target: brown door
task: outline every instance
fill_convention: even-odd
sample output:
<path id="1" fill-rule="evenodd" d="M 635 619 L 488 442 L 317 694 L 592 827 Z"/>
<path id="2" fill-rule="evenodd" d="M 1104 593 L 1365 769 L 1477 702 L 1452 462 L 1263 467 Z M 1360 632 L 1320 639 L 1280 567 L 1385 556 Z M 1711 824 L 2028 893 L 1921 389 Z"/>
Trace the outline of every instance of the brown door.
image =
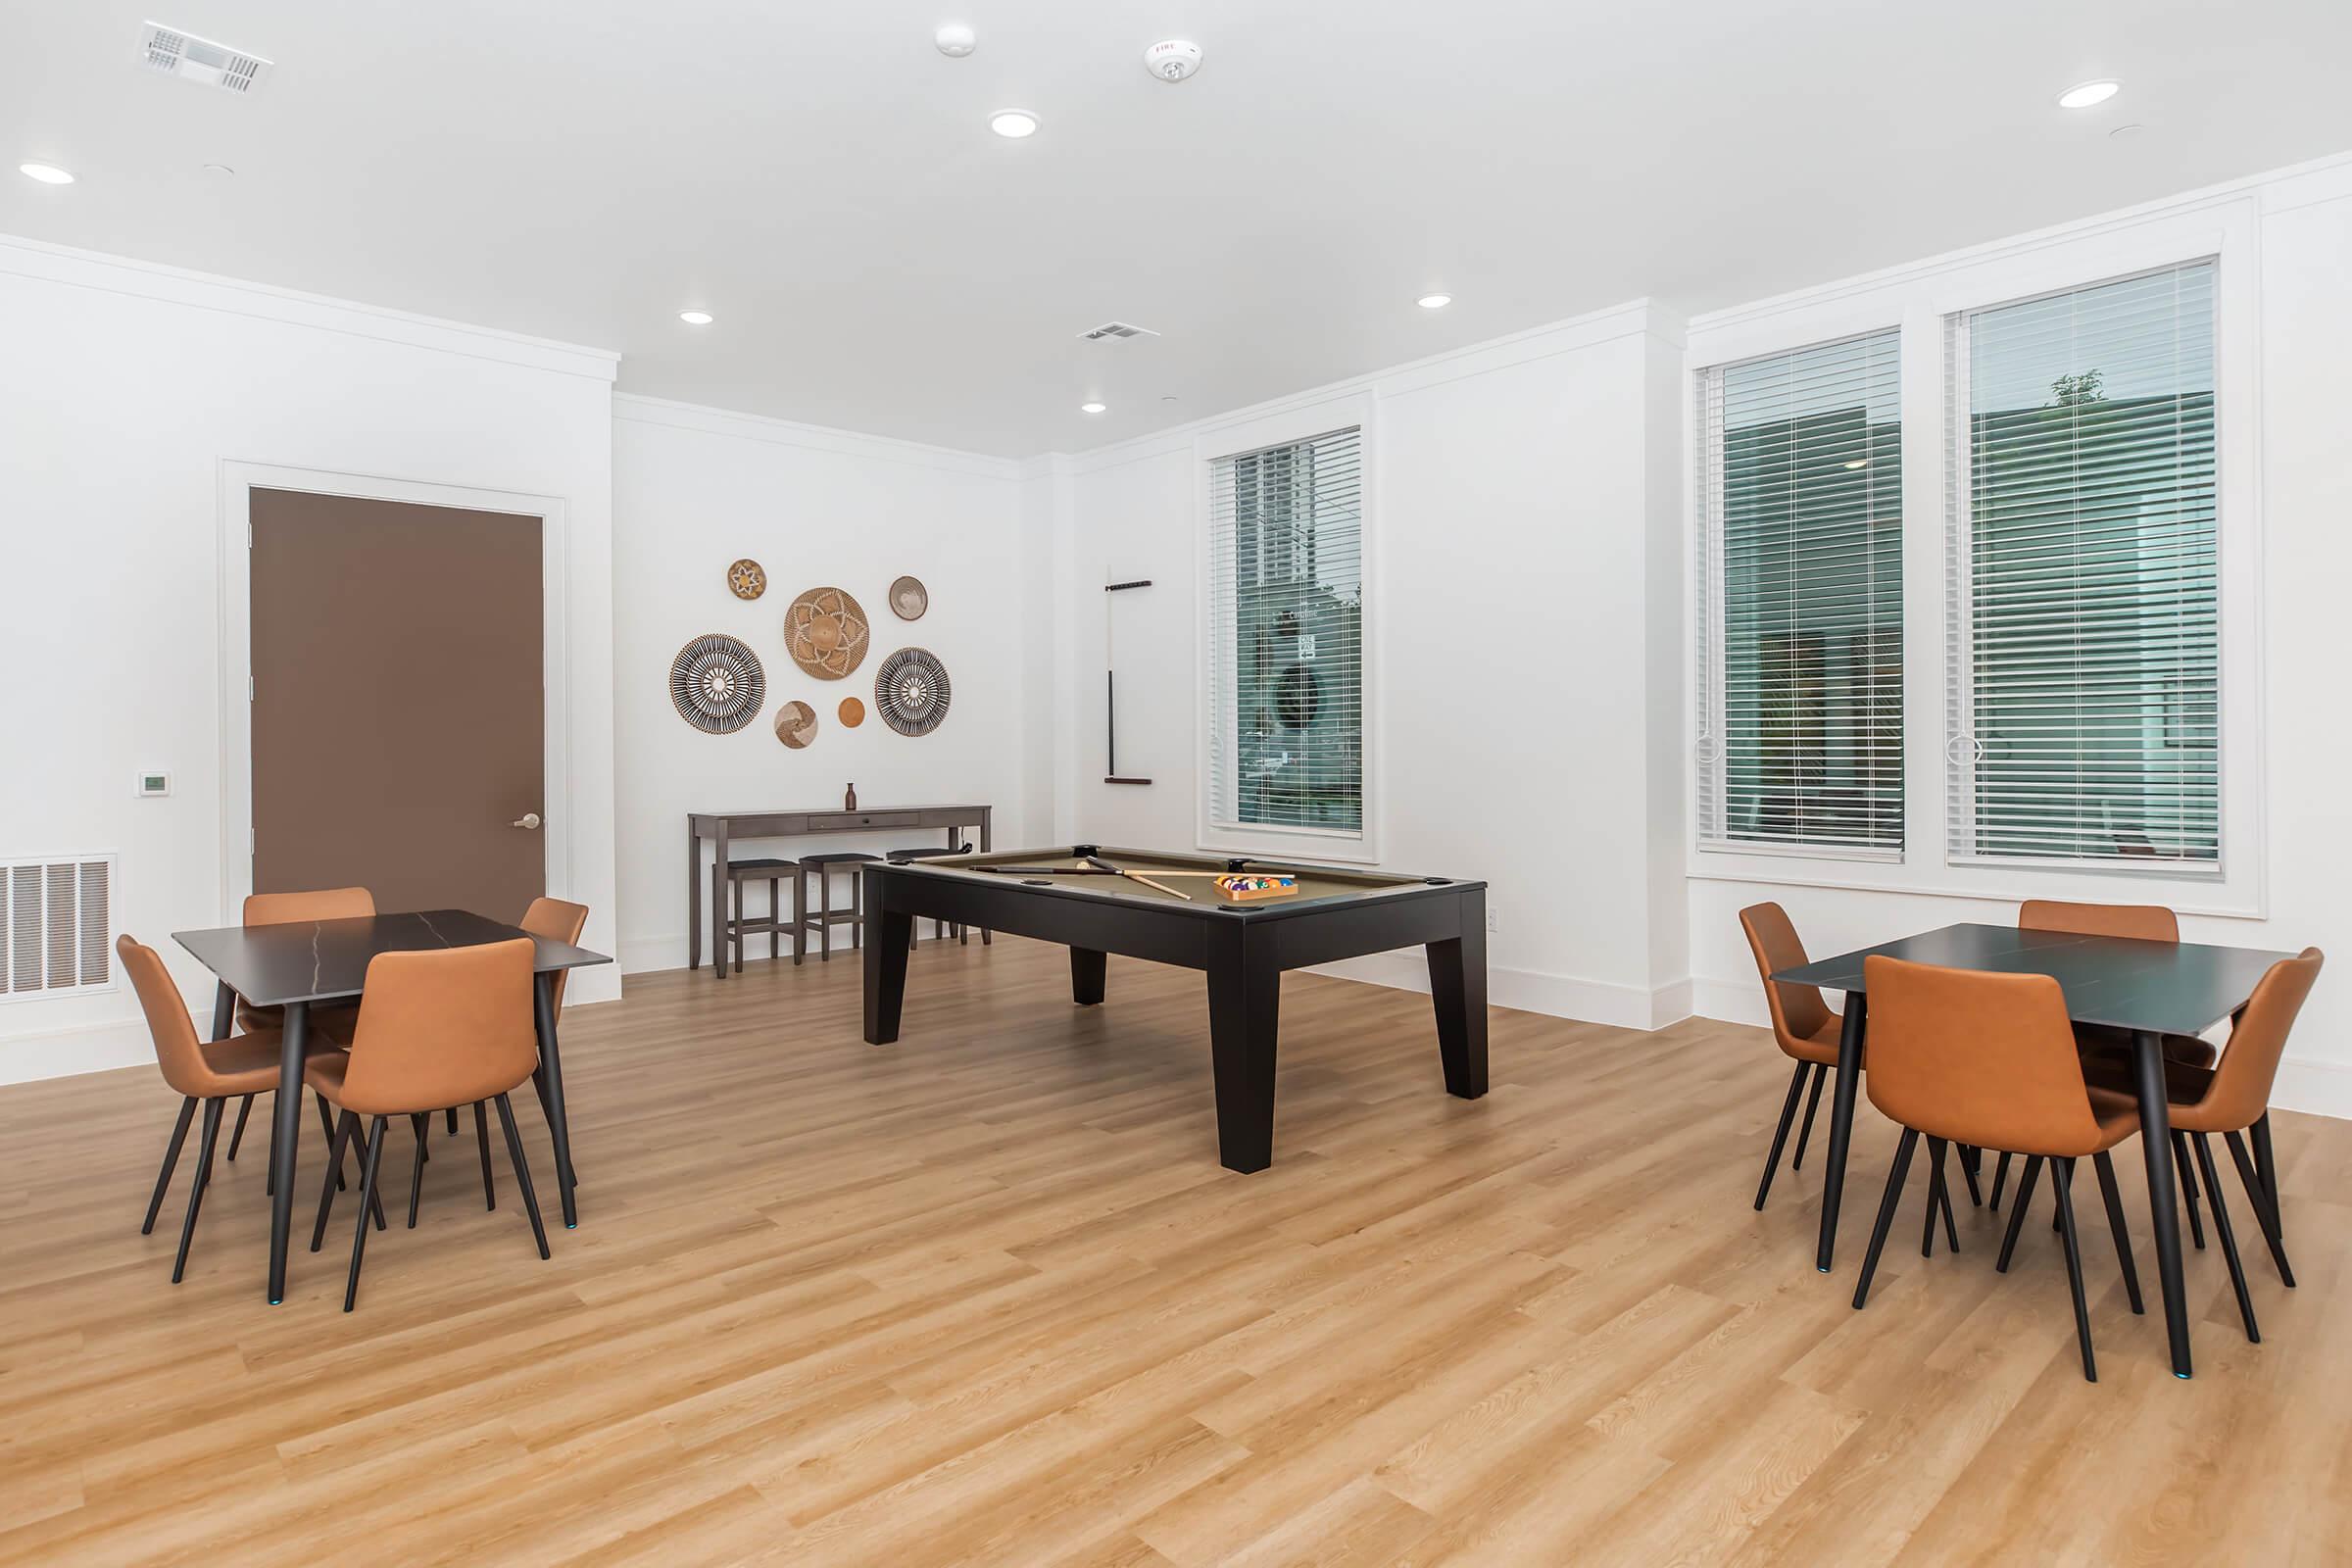
<path id="1" fill-rule="evenodd" d="M 257 487 L 250 495 L 254 890 L 267 892 L 366 885 L 381 910 L 459 907 L 513 922 L 544 888 L 542 547 L 538 517 Z"/>

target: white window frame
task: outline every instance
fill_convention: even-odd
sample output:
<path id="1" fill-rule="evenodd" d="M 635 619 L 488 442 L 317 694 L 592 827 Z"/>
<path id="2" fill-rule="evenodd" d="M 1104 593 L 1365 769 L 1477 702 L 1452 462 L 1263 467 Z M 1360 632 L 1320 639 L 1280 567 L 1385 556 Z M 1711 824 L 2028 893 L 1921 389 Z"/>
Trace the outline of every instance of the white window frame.
<path id="1" fill-rule="evenodd" d="M 1841 286 L 1693 319 L 1687 341 L 1686 373 L 1900 323 L 1902 333 L 1905 843 L 1900 858 L 1877 862 L 1812 852 L 1700 850 L 1693 808 L 1687 861 L 1690 878 L 2015 902 L 2029 897 L 2165 904 L 2185 913 L 2255 918 L 2267 916 L 2261 518 L 2259 198 L 2246 193 L 2183 200 L 1867 276 Z M 1944 318 L 1956 314 L 2076 288 L 2209 257 L 2216 262 L 2216 450 L 2221 638 L 2220 725 L 2221 872 L 2154 870 L 1953 859 L 1949 857 L 1947 564 Z M 1686 682 L 1687 801 L 1698 800 L 1699 686 Z M 1685 394 L 1685 473 L 1695 473 L 1700 451 L 1694 396 Z M 1705 634 L 1695 572 L 1686 584 L 1691 624 Z M 1704 521 L 1694 493 L 1686 508 L 1694 543 Z"/>
<path id="2" fill-rule="evenodd" d="M 1265 858 L 1367 864 L 1379 861 L 1380 810 L 1383 800 L 1379 716 L 1380 661 L 1377 539 L 1378 491 L 1377 400 L 1369 391 L 1282 408 L 1199 430 L 1194 437 L 1196 591 L 1195 708 L 1196 847 L 1203 851 Z M 1219 636 L 1210 578 L 1212 467 L 1221 459 L 1301 441 L 1352 426 L 1359 429 L 1361 636 L 1362 809 L 1358 831 L 1262 827 L 1214 819 L 1212 761 L 1207 729 L 1216 711 L 1208 676 L 1211 639 Z"/>

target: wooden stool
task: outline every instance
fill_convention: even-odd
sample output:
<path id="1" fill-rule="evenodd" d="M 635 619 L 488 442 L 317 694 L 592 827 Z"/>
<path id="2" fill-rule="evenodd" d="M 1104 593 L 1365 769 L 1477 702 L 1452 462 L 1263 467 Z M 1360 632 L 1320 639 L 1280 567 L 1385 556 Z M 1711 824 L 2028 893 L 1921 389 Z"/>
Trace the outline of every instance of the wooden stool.
<path id="1" fill-rule="evenodd" d="M 785 858 L 756 858 L 728 860 L 726 872 L 730 885 L 730 916 L 719 938 L 721 963 L 730 945 L 734 955 L 734 969 L 739 975 L 743 970 L 744 938 L 764 930 L 770 935 L 770 960 L 780 956 L 780 933 L 789 927 L 781 913 L 780 887 L 785 876 L 797 876 L 794 861 Z M 769 891 L 768 911 L 765 919 L 748 919 L 743 910 L 744 884 L 748 880 L 765 880 Z"/>
<path id="2" fill-rule="evenodd" d="M 852 904 L 848 909 L 836 910 L 830 903 L 830 871 L 836 867 L 877 862 L 878 856 L 853 852 L 832 852 L 800 857 L 794 876 L 795 893 L 792 926 L 794 934 L 793 961 L 799 965 L 805 956 L 807 932 L 814 928 L 820 935 L 820 961 L 830 961 L 830 931 L 835 924 L 851 925 L 854 951 L 861 948 L 862 916 L 862 876 L 854 880 Z M 807 877 L 813 872 L 818 882 L 818 908 L 812 913 L 807 905 Z"/>
<path id="3" fill-rule="evenodd" d="M 896 849 L 886 852 L 885 858 L 891 864 L 905 864 L 912 861 L 948 858 L 972 853 L 972 846 L 967 843 L 955 848 L 934 847 Z M 952 931 L 960 944 L 968 945 L 968 927 L 935 919 L 935 936 L 943 938 Z M 916 923 L 910 922 L 909 947 L 917 945 L 915 935 Z"/>

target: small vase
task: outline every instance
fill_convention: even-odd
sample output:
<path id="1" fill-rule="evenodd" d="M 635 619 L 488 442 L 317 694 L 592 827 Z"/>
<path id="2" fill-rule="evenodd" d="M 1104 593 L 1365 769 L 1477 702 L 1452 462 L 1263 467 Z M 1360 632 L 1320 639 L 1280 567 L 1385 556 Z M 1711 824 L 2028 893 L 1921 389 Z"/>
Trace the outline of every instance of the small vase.
<path id="1" fill-rule="evenodd" d="M 854 811 L 858 809 L 858 803 L 857 794 L 854 782 L 846 787 L 844 810 Z"/>

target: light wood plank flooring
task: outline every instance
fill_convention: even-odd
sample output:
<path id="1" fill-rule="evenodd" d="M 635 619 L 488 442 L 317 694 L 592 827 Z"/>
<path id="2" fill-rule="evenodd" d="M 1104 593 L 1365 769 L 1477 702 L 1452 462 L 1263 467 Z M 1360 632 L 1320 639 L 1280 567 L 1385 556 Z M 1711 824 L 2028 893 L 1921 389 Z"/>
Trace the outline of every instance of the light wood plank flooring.
<path id="1" fill-rule="evenodd" d="M 1812 1268 L 1821 1144 L 1759 1216 L 1748 1207 L 1786 1069 L 1761 1031 L 1694 1021 L 1653 1036 L 1497 1011 L 1491 1096 L 1472 1104 L 1443 1095 L 1426 998 L 1304 975 L 1287 980 L 1274 1168 L 1243 1177 L 1217 1166 L 1200 979 L 1114 957 L 1106 1006 L 1072 1008 L 1061 949 L 923 945 L 898 1047 L 860 1044 L 858 960 L 632 978 L 626 1000 L 565 1020 L 583 1222 L 535 1258 L 501 1150 L 499 1208 L 484 1212 L 471 1136 L 436 1136 L 418 1230 L 404 1230 L 407 1137 L 387 1156 L 395 1229 L 372 1239 L 357 1315 L 338 1311 L 353 1203 L 343 1200 L 324 1254 L 297 1251 L 288 1302 L 265 1305 L 264 1136 L 215 1182 L 184 1286 L 167 1283 L 187 1167 L 152 1238 L 136 1228 L 175 1104 L 146 1068 L 0 1090 L 0 1561 L 272 1563 L 1339 1564 L 2339 1562 L 2352 1555 L 2351 1125 L 2281 1114 L 2278 1133 L 2298 1292 L 2250 1257 L 2266 1343 L 2244 1343 L 2217 1252 L 2189 1254 L 2198 1378 L 2169 1377 L 2159 1317 L 2129 1314 L 2094 1197 L 2084 1221 L 2102 1382 L 2081 1380 L 2055 1240 L 2036 1217 L 2010 1277 L 1991 1272 L 1998 1221 L 1961 1203 L 1962 1255 L 1920 1259 L 1915 1195 L 1868 1311 L 1847 1305 L 1892 1134 L 1865 1109 L 1837 1274 Z M 298 1231 L 316 1196 L 321 1151 L 307 1111 Z M 554 1179 L 536 1108 L 518 1108 L 544 1194 Z M 2144 1199 L 2126 1181 L 2145 1273 Z"/>

